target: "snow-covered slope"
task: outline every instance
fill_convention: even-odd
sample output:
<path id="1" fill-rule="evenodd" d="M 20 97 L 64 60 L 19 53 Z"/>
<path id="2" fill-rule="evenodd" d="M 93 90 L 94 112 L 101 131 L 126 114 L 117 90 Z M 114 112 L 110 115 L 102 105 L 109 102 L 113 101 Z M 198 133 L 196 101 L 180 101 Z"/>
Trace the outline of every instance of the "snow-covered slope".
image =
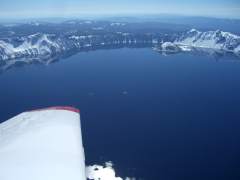
<path id="1" fill-rule="evenodd" d="M 219 30 L 215 31 L 210 31 L 202 32 L 195 29 L 193 29 L 178 37 L 174 42 L 174 44 L 176 44 L 180 46 L 184 45 L 185 46 L 201 48 L 207 48 L 219 50 L 228 51 L 236 53 L 240 53 L 240 36 L 238 36 L 228 32 L 224 32 Z"/>
<path id="2" fill-rule="evenodd" d="M 30 35 L 26 37 L 22 37 L 22 38 L 17 40 L 21 42 L 16 43 L 12 41 L 6 41 L 0 40 L 0 59 L 4 60 L 25 57 L 48 56 L 61 52 L 64 49 L 61 45 L 61 41 L 53 35 L 38 33 L 39 34 Z"/>

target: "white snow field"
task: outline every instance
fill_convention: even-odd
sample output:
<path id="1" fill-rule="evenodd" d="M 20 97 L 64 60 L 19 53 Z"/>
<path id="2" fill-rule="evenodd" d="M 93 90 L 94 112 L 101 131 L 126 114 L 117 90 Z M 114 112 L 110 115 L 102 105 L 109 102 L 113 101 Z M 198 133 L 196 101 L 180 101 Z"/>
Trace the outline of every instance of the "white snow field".
<path id="1" fill-rule="evenodd" d="M 27 112 L 22 113 L 13 118 L 6 121 L 0 124 L 0 180 L 86 180 L 85 169 L 85 162 L 84 151 L 82 141 L 79 110 L 69 107 L 53 107 L 50 108 Z"/>

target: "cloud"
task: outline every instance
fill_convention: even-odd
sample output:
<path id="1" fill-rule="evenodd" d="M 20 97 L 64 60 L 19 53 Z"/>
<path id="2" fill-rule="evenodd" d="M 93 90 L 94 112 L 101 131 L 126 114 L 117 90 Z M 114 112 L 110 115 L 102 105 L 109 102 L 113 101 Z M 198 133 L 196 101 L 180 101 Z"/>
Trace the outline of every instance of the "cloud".
<path id="1" fill-rule="evenodd" d="M 125 179 L 120 177 L 116 177 L 116 174 L 114 169 L 113 166 L 112 162 L 106 162 L 104 166 L 100 165 L 95 165 L 87 166 L 86 169 L 86 175 L 88 179 L 93 180 L 137 180 L 134 178 L 126 177 Z"/>

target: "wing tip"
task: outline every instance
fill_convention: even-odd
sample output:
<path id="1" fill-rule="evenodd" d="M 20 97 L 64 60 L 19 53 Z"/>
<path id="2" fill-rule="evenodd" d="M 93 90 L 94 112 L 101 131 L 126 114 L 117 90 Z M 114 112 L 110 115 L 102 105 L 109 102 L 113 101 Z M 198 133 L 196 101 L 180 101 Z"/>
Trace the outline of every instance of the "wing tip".
<path id="1" fill-rule="evenodd" d="M 40 111 L 47 110 L 64 110 L 73 112 L 78 113 L 80 113 L 80 110 L 74 107 L 70 106 L 51 106 L 53 107 L 42 108 L 29 111 L 30 112 Z"/>

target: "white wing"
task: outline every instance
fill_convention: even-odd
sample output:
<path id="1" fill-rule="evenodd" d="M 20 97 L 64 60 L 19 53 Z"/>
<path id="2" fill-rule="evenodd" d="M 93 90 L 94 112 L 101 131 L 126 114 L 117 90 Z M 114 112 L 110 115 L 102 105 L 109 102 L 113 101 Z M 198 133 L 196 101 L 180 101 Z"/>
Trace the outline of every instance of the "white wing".
<path id="1" fill-rule="evenodd" d="M 79 110 L 69 107 L 51 107 L 53 108 L 42 109 L 23 113 L 1 124 L 0 125 L 0 180 L 86 180 L 85 171 L 85 162 L 84 153 L 82 141 Z"/>

